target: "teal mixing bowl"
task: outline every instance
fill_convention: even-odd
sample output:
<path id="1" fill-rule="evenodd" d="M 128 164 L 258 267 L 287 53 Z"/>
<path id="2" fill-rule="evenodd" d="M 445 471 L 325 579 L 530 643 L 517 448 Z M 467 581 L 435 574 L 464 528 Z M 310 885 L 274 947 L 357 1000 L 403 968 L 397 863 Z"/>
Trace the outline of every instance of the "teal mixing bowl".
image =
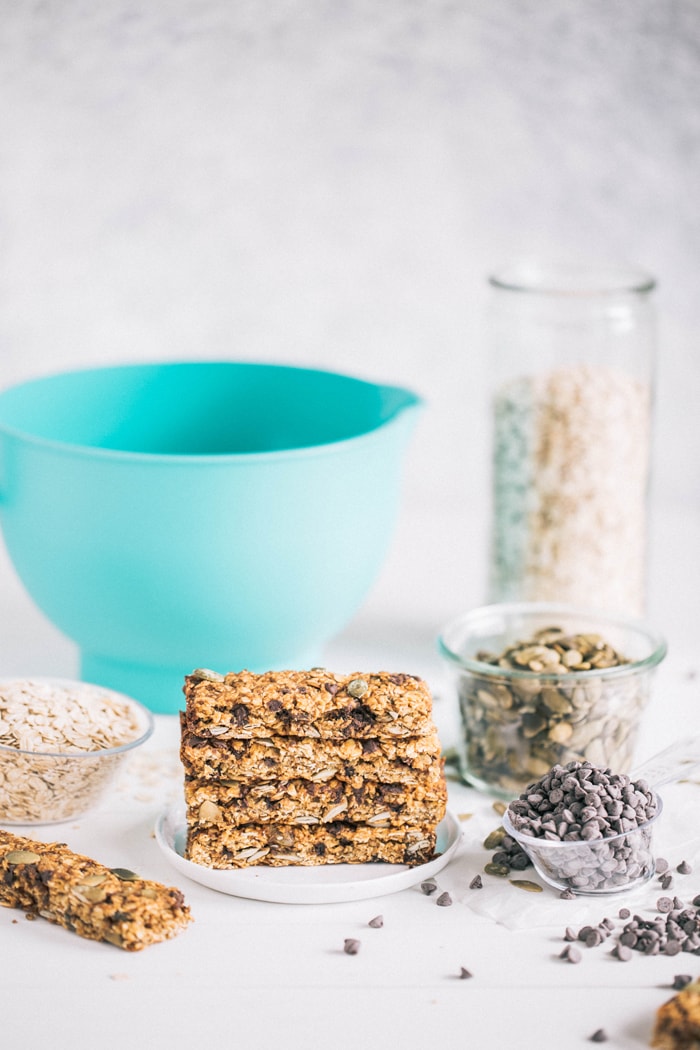
<path id="1" fill-rule="evenodd" d="M 40 610 L 81 649 L 81 677 L 138 698 L 155 712 L 178 711 L 184 675 L 201 665 L 221 670 L 303 668 L 319 662 L 323 644 L 344 627 L 362 603 L 384 560 L 396 517 L 403 454 L 421 401 L 413 392 L 324 371 L 266 364 L 190 362 L 98 368 L 42 377 L 0 392 L 0 518 L 9 555 L 21 580 Z"/>

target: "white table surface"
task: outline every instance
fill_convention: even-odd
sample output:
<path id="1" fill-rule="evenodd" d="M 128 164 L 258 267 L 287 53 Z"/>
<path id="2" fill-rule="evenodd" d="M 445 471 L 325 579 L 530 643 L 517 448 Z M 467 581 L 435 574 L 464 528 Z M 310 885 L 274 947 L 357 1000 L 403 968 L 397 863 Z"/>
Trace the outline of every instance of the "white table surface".
<path id="1" fill-rule="evenodd" d="M 610 958 L 610 945 L 583 950 L 580 965 L 559 960 L 566 925 L 598 922 L 626 903 L 635 911 L 635 895 L 571 904 L 552 893 L 520 894 L 529 917 L 525 928 L 512 928 L 488 914 L 490 897 L 505 887 L 484 874 L 484 889 L 470 892 L 468 883 L 490 857 L 481 845 L 485 833 L 499 823 L 491 799 L 451 780 L 450 809 L 464 815 L 460 851 L 436 880 L 454 899 L 451 907 L 439 907 L 417 887 L 374 899 L 323 905 L 283 905 L 243 899 L 211 891 L 175 873 L 152 834 L 156 818 L 180 791 L 176 717 L 158 715 L 155 736 L 133 757 L 112 797 L 96 812 L 78 821 L 32 830 L 35 837 L 59 840 L 112 866 L 124 866 L 183 889 L 196 921 L 176 939 L 134 954 L 83 940 L 41 920 L 28 922 L 20 911 L 0 908 L 0 947 L 3 975 L 0 1045 L 51 1050 L 154 1046 L 159 1047 L 350 1048 L 452 1046 L 567 1050 L 587 1045 L 594 1030 L 605 1028 L 609 1047 L 648 1047 L 655 1009 L 670 996 L 675 973 L 700 974 L 698 956 L 635 957 L 625 964 Z M 454 711 L 434 648 L 434 634 L 445 617 L 481 602 L 479 566 L 469 555 L 474 539 L 461 516 L 427 512 L 402 520 L 388 563 L 367 604 L 342 636 L 329 645 L 323 662 L 337 670 L 392 669 L 422 673 L 434 688 L 436 717 L 446 747 L 454 736 Z M 655 524 L 661 555 L 652 565 L 653 620 L 671 642 L 640 735 L 637 758 L 645 758 L 683 733 L 698 731 L 697 571 L 700 529 L 697 516 L 663 514 Z M 75 651 L 30 604 L 2 553 L 0 559 L 0 675 L 76 675 Z M 670 862 L 689 861 L 695 870 L 673 889 L 688 900 L 700 892 L 700 819 L 682 844 L 658 838 Z M 666 806 L 695 804 L 700 818 L 700 785 L 690 782 L 667 789 Z M 341 950 L 348 936 L 362 942 L 357 956 Z M 371 929 L 367 921 L 381 913 L 383 928 Z M 461 966 L 472 972 L 471 979 L 459 979 Z"/>

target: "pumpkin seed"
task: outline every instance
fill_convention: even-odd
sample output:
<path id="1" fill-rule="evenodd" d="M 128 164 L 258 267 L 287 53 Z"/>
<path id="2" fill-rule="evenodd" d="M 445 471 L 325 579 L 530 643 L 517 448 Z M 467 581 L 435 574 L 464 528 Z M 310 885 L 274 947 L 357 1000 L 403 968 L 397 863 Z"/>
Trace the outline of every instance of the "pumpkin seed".
<path id="1" fill-rule="evenodd" d="M 209 800 L 205 800 L 200 806 L 198 812 L 198 819 L 202 821 L 219 823 L 223 817 L 222 811 L 219 806 Z"/>
<path id="2" fill-rule="evenodd" d="M 516 887 L 529 892 L 538 893 L 543 891 L 543 887 L 536 883 L 528 880 L 510 879 L 510 884 Z"/>
<path id="3" fill-rule="evenodd" d="M 107 878 L 107 873 L 94 873 L 83 878 L 81 884 L 82 886 L 93 887 L 101 885 Z"/>
<path id="4" fill-rule="evenodd" d="M 117 867 L 109 870 L 122 881 L 136 881 L 140 880 L 140 876 L 130 870 L 125 868 Z"/>
<path id="5" fill-rule="evenodd" d="M 485 873 L 498 877 L 503 878 L 507 877 L 510 873 L 510 868 L 508 865 L 500 864 L 493 862 L 488 862 L 484 867 Z"/>
<path id="6" fill-rule="evenodd" d="M 40 855 L 30 850 L 14 850 L 5 855 L 5 860 L 10 864 L 29 864 L 38 862 L 40 859 Z"/>

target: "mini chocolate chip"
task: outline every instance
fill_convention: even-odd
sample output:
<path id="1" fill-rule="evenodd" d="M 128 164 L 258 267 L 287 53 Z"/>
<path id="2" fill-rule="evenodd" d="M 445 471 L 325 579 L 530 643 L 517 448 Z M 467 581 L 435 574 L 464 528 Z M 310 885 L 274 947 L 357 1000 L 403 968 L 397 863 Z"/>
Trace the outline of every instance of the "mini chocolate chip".
<path id="1" fill-rule="evenodd" d="M 439 906 L 444 907 L 448 907 L 452 905 L 452 899 L 449 893 L 445 891 L 437 897 L 436 904 Z"/>
<path id="2" fill-rule="evenodd" d="M 431 895 L 437 891 L 437 884 L 434 879 L 431 878 L 422 882 L 420 886 L 422 892 L 426 895 Z"/>
<path id="3" fill-rule="evenodd" d="M 601 1043 L 606 1042 L 608 1039 L 607 1033 L 602 1028 L 595 1031 L 590 1038 L 590 1041 L 596 1043 Z"/>
<path id="4" fill-rule="evenodd" d="M 676 866 L 676 871 L 680 874 L 684 875 L 692 873 L 692 868 L 690 864 L 685 860 L 684 860 Z"/>
<path id="5" fill-rule="evenodd" d="M 483 888 L 483 882 L 479 873 L 470 881 L 469 887 L 471 889 L 479 889 Z"/>
<path id="6" fill-rule="evenodd" d="M 691 975 L 680 974 L 674 976 L 672 988 L 677 991 L 681 990 L 691 983 L 693 979 Z"/>
<path id="7" fill-rule="evenodd" d="M 358 953 L 361 941 L 353 938 L 346 938 L 344 941 L 344 945 L 343 950 L 345 954 L 354 955 Z"/>
<path id="8" fill-rule="evenodd" d="M 472 977 L 472 973 L 467 969 L 465 967 L 461 967 L 459 977 L 461 979 L 468 979 Z"/>
<path id="9" fill-rule="evenodd" d="M 244 704 L 236 704 L 231 711 L 232 719 L 235 725 L 241 727 L 247 725 L 249 718 L 249 712 L 248 707 Z"/>
<path id="10" fill-rule="evenodd" d="M 382 928 L 384 923 L 383 916 L 381 915 L 377 915 L 369 921 L 368 925 L 372 928 Z"/>
<path id="11" fill-rule="evenodd" d="M 667 860 L 662 857 L 658 857 L 655 862 L 655 870 L 657 874 L 662 874 L 668 870 L 669 864 Z"/>
<path id="12" fill-rule="evenodd" d="M 629 918 L 631 914 L 630 910 L 624 907 L 619 910 L 618 915 L 620 919 L 625 920 Z"/>

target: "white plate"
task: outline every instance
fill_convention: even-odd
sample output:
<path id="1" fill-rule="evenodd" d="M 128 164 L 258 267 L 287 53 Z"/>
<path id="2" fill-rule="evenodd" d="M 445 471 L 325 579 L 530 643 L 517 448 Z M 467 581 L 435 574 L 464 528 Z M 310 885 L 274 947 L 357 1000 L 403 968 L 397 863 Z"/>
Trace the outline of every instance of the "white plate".
<path id="1" fill-rule="evenodd" d="M 424 864 L 413 867 L 380 863 L 359 865 L 335 865 L 268 867 L 260 865 L 244 869 L 227 870 L 211 869 L 183 858 L 186 829 L 184 807 L 177 806 L 160 816 L 155 827 L 156 840 L 170 864 L 183 875 L 211 889 L 231 895 L 270 902 L 297 904 L 312 903 L 333 903 L 360 900 L 392 893 L 412 886 L 436 874 L 448 864 L 460 843 L 461 829 L 455 816 L 448 811 L 438 828 L 437 849 L 438 855 Z"/>

